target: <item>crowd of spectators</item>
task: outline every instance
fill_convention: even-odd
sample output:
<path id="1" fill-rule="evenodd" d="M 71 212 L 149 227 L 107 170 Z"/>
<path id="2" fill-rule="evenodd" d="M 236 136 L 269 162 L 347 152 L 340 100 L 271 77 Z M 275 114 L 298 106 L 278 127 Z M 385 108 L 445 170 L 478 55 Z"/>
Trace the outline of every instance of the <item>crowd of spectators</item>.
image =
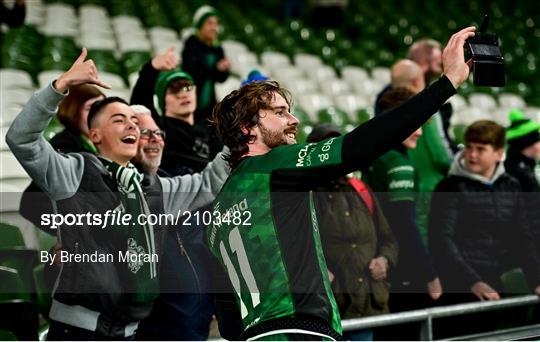
<path id="1" fill-rule="evenodd" d="M 537 169 L 540 158 L 540 125 L 516 110 L 509 113 L 509 128 L 487 120 L 472 123 L 465 132 L 465 145 L 459 147 L 448 132 L 452 108 L 446 102 L 423 126 L 361 171 L 362 177 L 345 176 L 319 185 L 312 191 L 330 283 L 342 320 L 479 300 L 498 300 L 513 292 L 504 281 L 504 273 L 521 268 L 530 291 L 540 295 L 540 182 Z M 40 214 L 61 209 L 79 212 L 104 212 L 119 205 L 129 212 L 175 213 L 179 210 L 205 211 L 231 171 L 219 154 L 229 152 L 215 136 L 209 121 L 217 101 L 213 86 L 228 79 L 230 64 L 218 40 L 219 13 L 211 6 L 202 6 L 193 17 L 195 33 L 186 40 L 183 51 L 168 50 L 143 64 L 129 101 L 106 96 L 98 88 L 109 86 L 99 80 L 95 66 L 82 54 L 69 70 L 33 97 L 8 132 L 7 142 L 33 180 L 21 200 L 21 214 L 48 234 L 58 233 L 41 225 Z M 147 235 L 136 234 L 105 236 L 103 232 L 63 229 L 52 254 L 84 248 L 94 251 L 116 251 L 128 240 L 154 247 L 161 258 L 156 271 L 151 263 L 139 273 L 127 274 L 115 267 L 86 267 L 56 263 L 48 269 L 51 284 L 56 283 L 48 338 L 132 338 L 170 340 L 199 340 L 208 338 L 213 315 L 223 316 L 216 303 L 211 285 L 219 267 L 207 247 L 204 225 L 194 221 L 191 229 L 167 223 L 164 227 L 140 227 Z M 391 83 L 382 90 L 374 104 L 377 117 L 401 105 L 434 83 L 443 72 L 442 46 L 434 40 L 421 40 L 412 45 L 406 58 L 396 62 L 391 69 Z M 354 340 L 395 339 L 417 339 L 418 327 L 405 326 L 381 332 L 369 330 L 346 333 L 344 337 Z M 306 142 L 315 143 L 342 135 L 339 129 L 329 123 L 314 127 Z M 40 135 L 48 119 L 54 116 L 66 127 L 47 144 Z M 0 3 L 3 22 L 17 26 L 17 13 L 24 10 L 24 1 L 18 0 L 9 17 Z M 241 86 L 254 82 L 264 82 L 269 78 L 255 70 Z M 120 282 L 126 281 L 138 285 L 125 297 Z M 149 239 L 148 230 L 154 229 L 156 242 Z M 105 200 L 91 196 L 98 191 Z"/>

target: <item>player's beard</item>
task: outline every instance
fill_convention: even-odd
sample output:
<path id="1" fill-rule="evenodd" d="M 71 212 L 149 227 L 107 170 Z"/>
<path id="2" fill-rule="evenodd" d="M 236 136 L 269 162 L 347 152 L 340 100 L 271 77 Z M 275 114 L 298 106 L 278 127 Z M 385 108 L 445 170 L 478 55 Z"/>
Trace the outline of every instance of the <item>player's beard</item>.
<path id="1" fill-rule="evenodd" d="M 259 125 L 262 141 L 264 144 L 270 148 L 278 147 L 279 146 L 288 144 L 287 138 L 284 132 L 282 131 L 267 129 L 262 125 Z"/>

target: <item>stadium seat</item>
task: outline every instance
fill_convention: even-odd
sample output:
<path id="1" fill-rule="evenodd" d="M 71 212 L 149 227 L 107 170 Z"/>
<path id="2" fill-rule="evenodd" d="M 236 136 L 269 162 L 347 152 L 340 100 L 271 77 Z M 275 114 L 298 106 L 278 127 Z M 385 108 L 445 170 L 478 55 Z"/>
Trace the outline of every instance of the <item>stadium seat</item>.
<path id="1" fill-rule="evenodd" d="M 304 78 L 304 71 L 301 69 L 295 66 L 290 65 L 292 66 L 283 66 L 272 70 L 272 77 L 281 82 L 287 83 L 288 80 L 293 81 L 296 79 Z"/>
<path id="2" fill-rule="evenodd" d="M 2 222 L 0 222 L 0 249 L 24 248 L 25 248 L 25 243 L 21 232 L 18 227 Z"/>
<path id="3" fill-rule="evenodd" d="M 341 71 L 342 79 L 344 79 L 350 86 L 354 88 L 357 83 L 363 82 L 367 80 L 370 80 L 370 76 L 366 70 L 360 67 L 354 66 L 344 66 Z"/>
<path id="4" fill-rule="evenodd" d="M 5 152 L 0 152 L 0 179 L 3 180 L 21 178 L 29 178 L 26 172 L 19 163 L 13 154 L 10 152 L 3 151 Z"/>
<path id="5" fill-rule="evenodd" d="M 34 268 L 33 277 L 34 275 L 34 281 L 36 289 L 36 295 L 38 307 L 40 312 L 44 317 L 48 318 L 48 316 L 52 300 L 51 295 L 51 291 L 48 287 L 45 282 L 44 272 L 45 264 L 41 263 Z"/>
<path id="6" fill-rule="evenodd" d="M 303 109 L 299 106 L 294 106 L 292 109 L 292 114 L 300 121 L 299 125 L 307 125 L 312 126 L 313 122 L 312 122 L 310 117 L 304 109 Z"/>
<path id="7" fill-rule="evenodd" d="M 303 53 L 299 53 L 294 56 L 294 64 L 299 68 L 303 70 L 308 72 L 314 68 L 322 65 L 322 61 L 320 57 L 316 55 L 307 54 Z"/>
<path id="8" fill-rule="evenodd" d="M 382 86 L 388 85 L 391 81 L 391 73 L 389 68 L 383 67 L 376 67 L 372 69 L 371 73 L 372 79 Z"/>
<path id="9" fill-rule="evenodd" d="M 318 83 L 318 84 L 323 86 L 324 82 L 337 79 L 337 75 L 335 70 L 331 67 L 327 65 L 320 65 L 322 66 L 315 67 L 307 72 L 306 73 L 307 77 Z"/>
<path id="10" fill-rule="evenodd" d="M 310 80 L 306 79 L 299 78 L 297 79 L 286 79 L 282 81 L 288 89 L 292 92 L 294 98 L 301 94 L 307 94 L 314 93 L 318 92 L 318 88 L 316 83 Z"/>
<path id="11" fill-rule="evenodd" d="M 374 117 L 373 110 L 370 108 L 364 108 L 366 109 L 362 109 L 356 112 L 356 117 L 357 119 L 356 124 L 357 126 L 362 124 Z"/>
<path id="12" fill-rule="evenodd" d="M 480 93 L 474 93 L 470 95 L 468 99 L 470 106 L 476 108 L 486 110 L 491 110 L 498 106 L 495 100 L 492 96 L 486 94 Z"/>
<path id="13" fill-rule="evenodd" d="M 358 121 L 357 112 L 362 109 L 369 107 L 371 104 L 366 101 L 365 99 L 353 94 L 342 94 L 335 97 L 335 103 L 338 107 L 343 109 L 349 116 L 350 122 L 355 123 L 359 123 Z"/>
<path id="14" fill-rule="evenodd" d="M 38 77 L 38 79 L 39 88 L 43 88 L 45 87 L 54 80 L 58 78 L 59 76 L 63 74 L 64 71 L 58 70 L 44 70 L 39 73 L 37 79 Z"/>
<path id="15" fill-rule="evenodd" d="M 264 67 L 269 70 L 273 70 L 275 68 L 286 67 L 291 65 L 291 63 L 287 55 L 278 52 L 266 51 L 268 52 L 263 52 L 261 55 L 261 62 Z"/>
<path id="16" fill-rule="evenodd" d="M 299 105 L 304 109 L 311 119 L 311 122 L 318 123 L 318 118 L 317 113 L 322 109 L 327 108 L 332 106 L 332 102 L 326 95 L 320 94 L 302 94 L 297 97 Z"/>
<path id="17" fill-rule="evenodd" d="M 499 105 L 503 108 L 510 109 L 524 109 L 526 105 L 525 100 L 524 102 L 523 98 L 518 95 L 509 93 L 503 93 L 499 94 L 498 99 Z"/>
<path id="18" fill-rule="evenodd" d="M 12 122 L 17 115 L 22 111 L 22 105 L 18 104 L 12 104 L 8 103 L 4 104 L 2 103 L 0 106 L 1 115 L 0 116 L 0 126 L 1 128 L 5 128 L 9 127 Z"/>
<path id="19" fill-rule="evenodd" d="M 449 101 L 452 105 L 453 111 L 456 112 L 456 111 L 460 111 L 467 107 L 467 102 L 464 97 L 461 96 L 456 94 L 449 99 Z"/>
<path id="20" fill-rule="evenodd" d="M 37 264 L 38 260 L 38 251 L 29 249 L 0 249 L 0 266 L 16 269 L 23 283 L 24 293 L 30 294 L 34 292 L 33 269 Z"/>
<path id="21" fill-rule="evenodd" d="M 327 95 L 333 98 L 342 95 L 351 93 L 351 90 L 348 84 L 344 81 L 340 79 L 330 79 L 324 80 L 319 81 L 319 88 Z"/>
<path id="22" fill-rule="evenodd" d="M 501 276 L 501 280 L 503 288 L 503 293 L 514 294 L 530 294 L 531 290 L 523 273 L 520 268 L 517 268 L 506 272 Z"/>
<path id="23" fill-rule="evenodd" d="M 33 83 L 31 77 L 27 72 L 23 70 L 11 69 L 0 69 L 0 83 L 2 91 L 5 89 L 18 88 L 22 88 L 33 89 Z"/>
<path id="24" fill-rule="evenodd" d="M 217 83 L 215 86 L 216 98 L 219 102 L 220 101 L 227 95 L 234 90 L 236 90 L 239 88 L 242 81 L 240 79 L 236 77 L 230 76 L 226 81 L 222 83 Z"/>
<path id="25" fill-rule="evenodd" d="M 329 107 L 321 110 L 317 113 L 318 123 L 331 123 L 336 126 L 340 128 L 344 128 L 349 123 L 349 119 L 347 114 L 342 110 L 335 107 Z"/>

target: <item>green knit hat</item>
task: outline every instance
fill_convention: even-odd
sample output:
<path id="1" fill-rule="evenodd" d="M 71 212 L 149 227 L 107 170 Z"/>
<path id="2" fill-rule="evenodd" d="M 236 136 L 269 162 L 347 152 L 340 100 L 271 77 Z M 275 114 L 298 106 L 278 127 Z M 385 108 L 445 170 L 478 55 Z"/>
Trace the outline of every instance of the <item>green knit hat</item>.
<path id="1" fill-rule="evenodd" d="M 197 10 L 194 15 L 193 20 L 193 26 L 199 30 L 202 26 L 207 18 L 213 16 L 218 16 L 218 13 L 214 7 L 208 5 L 204 5 L 197 9 Z"/>
<path id="2" fill-rule="evenodd" d="M 156 82 L 154 93 L 154 105 L 158 114 L 162 116 L 164 115 L 165 99 L 166 92 L 168 87 L 171 82 L 177 79 L 184 79 L 188 80 L 194 84 L 193 78 L 187 73 L 178 69 L 168 71 L 161 71 Z"/>
<path id="3" fill-rule="evenodd" d="M 514 149 L 521 150 L 536 143 L 536 142 L 540 141 L 540 124 L 530 119 L 527 119 L 521 111 L 514 109 L 509 114 L 510 125 L 507 129 L 506 135 L 509 146 Z"/>

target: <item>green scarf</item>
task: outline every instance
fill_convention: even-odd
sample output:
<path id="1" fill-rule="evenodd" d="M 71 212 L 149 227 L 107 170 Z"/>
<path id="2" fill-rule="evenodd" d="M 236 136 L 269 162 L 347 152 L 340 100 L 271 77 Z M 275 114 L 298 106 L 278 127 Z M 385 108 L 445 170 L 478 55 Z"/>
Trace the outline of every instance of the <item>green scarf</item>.
<path id="1" fill-rule="evenodd" d="M 130 162 L 126 168 L 118 164 L 107 159 L 100 157 L 102 163 L 116 182 L 124 212 L 131 214 L 131 220 L 128 227 L 125 226 L 117 227 L 125 232 L 126 242 L 126 251 L 130 254 L 148 254 L 152 256 L 156 254 L 154 231 L 153 226 L 149 224 L 141 225 L 137 222 L 137 217 L 142 214 L 148 218 L 150 212 L 143 193 L 141 185 L 143 176 Z M 142 261 L 128 261 L 124 274 L 126 274 L 129 291 L 133 293 L 136 302 L 143 303 L 154 300 L 159 295 L 159 289 L 157 277 L 157 266 L 155 261 L 146 262 Z"/>

